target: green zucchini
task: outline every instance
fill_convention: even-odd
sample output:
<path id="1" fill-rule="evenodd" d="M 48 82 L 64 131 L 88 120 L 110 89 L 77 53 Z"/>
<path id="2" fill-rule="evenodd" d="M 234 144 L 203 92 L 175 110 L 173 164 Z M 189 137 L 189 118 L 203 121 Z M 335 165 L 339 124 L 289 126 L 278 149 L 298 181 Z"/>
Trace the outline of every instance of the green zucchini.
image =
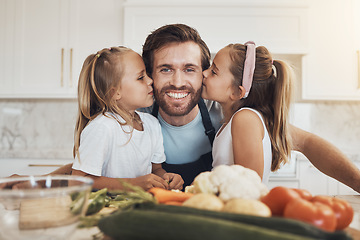
<path id="1" fill-rule="evenodd" d="M 151 239 L 162 240 L 175 240 L 196 239 L 217 240 L 222 239 L 231 240 L 254 240 L 258 239 L 265 240 L 304 240 L 317 239 L 282 232 L 244 223 L 230 221 L 221 219 L 195 215 L 191 214 L 183 214 L 149 210 L 131 209 L 130 210 L 120 211 L 101 219 L 98 224 L 99 229 L 106 235 L 114 239 L 141 240 Z"/>
<path id="2" fill-rule="evenodd" d="M 331 240 L 349 240 L 353 238 L 350 235 L 343 231 L 330 232 L 324 231 L 310 224 L 295 220 L 279 217 L 263 217 L 247 215 L 213 211 L 199 209 L 187 207 L 179 206 L 156 204 L 140 204 L 134 207 L 143 210 L 147 210 L 160 212 L 175 213 L 189 215 L 193 215 L 213 218 L 233 221 L 257 226 L 270 229 L 293 234 L 310 237 L 318 239 Z"/>

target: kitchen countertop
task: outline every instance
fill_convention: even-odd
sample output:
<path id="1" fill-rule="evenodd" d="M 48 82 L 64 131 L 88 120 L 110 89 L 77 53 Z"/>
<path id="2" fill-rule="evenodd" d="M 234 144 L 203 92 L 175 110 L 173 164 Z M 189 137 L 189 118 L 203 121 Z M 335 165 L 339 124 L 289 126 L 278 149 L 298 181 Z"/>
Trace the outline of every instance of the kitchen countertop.
<path id="1" fill-rule="evenodd" d="M 91 228 L 77 229 L 73 235 L 68 239 L 71 240 L 92 240 L 94 239 L 93 236 L 100 233 L 100 231 L 97 227 L 93 227 Z"/>
<path id="2" fill-rule="evenodd" d="M 343 199 L 349 202 L 353 208 L 354 210 L 354 217 L 352 222 L 348 228 L 346 230 L 352 237 L 353 235 L 353 239 L 356 240 L 360 239 L 360 195 L 337 195 L 339 196 L 335 196 L 335 197 Z M 97 227 L 93 227 L 91 228 L 79 229 L 71 236 L 69 240 L 90 240 L 94 239 L 93 236 L 101 232 L 100 231 Z M 103 240 L 107 240 L 109 239 L 104 238 Z"/>

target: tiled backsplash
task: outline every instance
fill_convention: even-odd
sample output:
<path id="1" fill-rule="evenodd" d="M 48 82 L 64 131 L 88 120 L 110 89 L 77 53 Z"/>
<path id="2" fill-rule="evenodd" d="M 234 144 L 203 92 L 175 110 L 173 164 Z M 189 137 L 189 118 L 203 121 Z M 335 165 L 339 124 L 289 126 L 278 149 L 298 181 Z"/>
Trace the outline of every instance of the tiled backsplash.
<path id="1" fill-rule="evenodd" d="M 61 99 L 55 100 L 44 99 L 10 100 L 0 100 L 0 158 L 47 158 L 68 159 L 72 158 L 73 136 L 77 112 L 77 101 L 72 99 Z M 319 102 L 317 103 L 296 103 L 293 108 L 292 119 L 293 124 L 303 129 L 314 133 L 326 139 L 335 145 L 343 151 L 351 158 L 357 158 L 360 153 L 360 103 L 354 102 Z"/>

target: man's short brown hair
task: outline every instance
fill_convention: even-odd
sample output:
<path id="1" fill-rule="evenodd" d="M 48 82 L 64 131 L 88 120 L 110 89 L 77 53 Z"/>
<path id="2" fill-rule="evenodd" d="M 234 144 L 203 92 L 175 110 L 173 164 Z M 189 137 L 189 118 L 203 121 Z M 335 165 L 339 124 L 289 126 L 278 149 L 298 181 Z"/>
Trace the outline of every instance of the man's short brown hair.
<path id="1" fill-rule="evenodd" d="M 191 41 L 199 45 L 201 52 L 201 60 L 202 70 L 206 70 L 210 65 L 210 51 L 205 42 L 201 38 L 199 34 L 196 29 L 190 27 L 184 24 L 168 24 L 170 25 L 165 25 L 155 30 L 146 38 L 143 48 L 142 56 L 146 67 L 146 71 L 148 76 L 152 77 L 154 56 L 154 52 L 159 49 L 171 43 L 177 42 L 180 43 Z"/>

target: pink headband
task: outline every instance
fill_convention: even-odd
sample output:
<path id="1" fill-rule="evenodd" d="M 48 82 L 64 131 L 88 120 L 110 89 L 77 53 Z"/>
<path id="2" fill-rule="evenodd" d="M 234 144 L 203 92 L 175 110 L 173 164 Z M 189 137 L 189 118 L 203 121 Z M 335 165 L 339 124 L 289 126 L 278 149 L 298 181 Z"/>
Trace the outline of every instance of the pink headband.
<path id="1" fill-rule="evenodd" d="M 247 45 L 246 56 L 244 65 L 243 76 L 243 84 L 242 84 L 245 89 L 246 92 L 244 96 L 245 99 L 248 95 L 252 85 L 253 77 L 255 68 L 256 54 L 256 46 L 254 42 L 253 41 L 249 41 L 244 44 L 246 47 Z"/>

